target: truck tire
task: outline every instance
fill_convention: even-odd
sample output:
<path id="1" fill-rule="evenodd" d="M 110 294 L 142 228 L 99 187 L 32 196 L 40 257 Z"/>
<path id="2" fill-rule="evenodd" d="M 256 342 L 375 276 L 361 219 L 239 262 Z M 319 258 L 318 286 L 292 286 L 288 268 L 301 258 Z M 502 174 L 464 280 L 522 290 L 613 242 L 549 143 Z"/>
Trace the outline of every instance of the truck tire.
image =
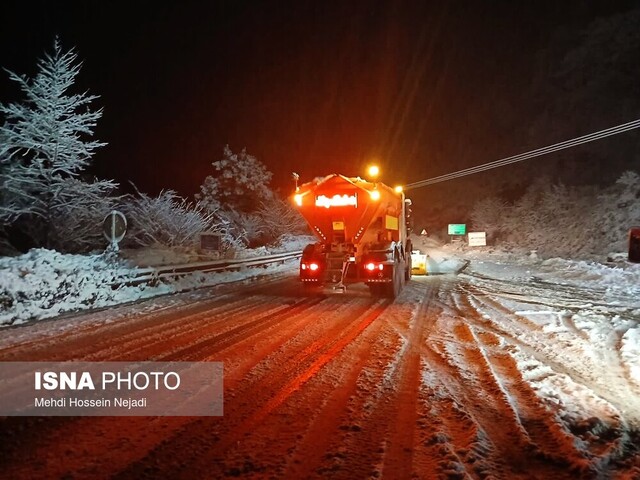
<path id="1" fill-rule="evenodd" d="M 404 277 L 404 272 L 401 271 L 399 264 L 395 264 L 392 278 L 392 282 L 384 285 L 385 289 L 385 296 L 389 298 L 394 299 L 398 297 L 402 289 L 402 285 Z"/>
<path id="2" fill-rule="evenodd" d="M 407 282 L 411 280 L 412 272 L 412 244 L 409 239 L 407 242 L 406 248 L 404 252 L 405 256 L 405 263 L 406 267 L 405 274 L 405 281 Z"/>

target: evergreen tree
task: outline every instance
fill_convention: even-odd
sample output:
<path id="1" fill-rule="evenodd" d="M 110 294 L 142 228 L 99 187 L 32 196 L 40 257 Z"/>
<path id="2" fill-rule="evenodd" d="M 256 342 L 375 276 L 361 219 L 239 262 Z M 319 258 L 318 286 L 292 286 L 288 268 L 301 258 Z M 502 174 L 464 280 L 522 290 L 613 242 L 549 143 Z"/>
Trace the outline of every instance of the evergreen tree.
<path id="1" fill-rule="evenodd" d="M 102 114 L 102 109 L 92 110 L 89 105 L 99 97 L 84 92 L 76 94 L 70 93 L 81 67 L 74 50 L 63 51 L 57 37 L 53 46 L 53 52 L 38 61 L 38 71 L 34 78 L 9 72 L 10 79 L 18 84 L 26 99 L 21 103 L 0 104 L 0 113 L 5 117 L 0 132 L 0 219 L 4 228 L 12 224 L 28 235 L 36 246 L 60 246 L 65 240 L 55 235 L 56 219 L 66 220 L 70 212 L 74 212 L 76 223 L 95 222 L 110 206 L 109 194 L 117 187 L 113 181 L 84 181 L 82 174 L 89 165 L 94 152 L 106 144 L 91 139 L 97 122 Z M 77 209 L 83 198 L 94 199 L 90 209 Z"/>
<path id="2" fill-rule="evenodd" d="M 231 209 L 246 213 L 255 211 L 259 206 L 261 202 L 272 198 L 272 193 L 268 186 L 272 176 L 264 164 L 251 155 L 247 154 L 244 148 L 240 154 L 234 154 L 227 144 L 224 149 L 224 155 L 222 159 L 212 163 L 216 174 L 206 177 L 197 198 L 201 204 L 210 211 L 215 211 L 219 209 Z"/>

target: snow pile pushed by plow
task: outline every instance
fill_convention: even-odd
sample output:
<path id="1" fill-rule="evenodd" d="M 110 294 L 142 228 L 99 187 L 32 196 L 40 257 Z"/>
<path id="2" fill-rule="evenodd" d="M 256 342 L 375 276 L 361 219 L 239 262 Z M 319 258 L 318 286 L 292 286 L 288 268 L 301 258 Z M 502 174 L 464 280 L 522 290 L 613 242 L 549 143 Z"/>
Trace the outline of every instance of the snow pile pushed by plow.
<path id="1" fill-rule="evenodd" d="M 162 282 L 144 283 L 135 281 L 139 273 L 139 268 L 107 254 L 84 255 L 70 255 L 44 249 L 35 249 L 21 256 L 0 258 L 0 326 L 18 325 L 31 320 L 38 320 L 55 317 L 64 313 L 126 303 L 161 295 L 256 277 L 256 269 L 247 269 L 231 272 L 205 273 L 196 272 L 176 278 L 163 278 Z M 267 272 L 274 273 L 291 270 L 295 266 L 291 262 L 287 264 L 270 265 Z"/>
<path id="2" fill-rule="evenodd" d="M 28 320 L 54 317 L 64 312 L 100 307 L 137 300 L 149 295 L 156 295 L 170 291 L 168 286 L 149 288 L 143 285 L 134 287 L 126 286 L 126 282 L 135 278 L 136 269 L 106 255 L 65 255 L 52 250 L 36 249 L 17 257 L 0 258 L 0 325 L 20 324 Z M 116 288 L 111 287 L 116 284 L 121 284 Z"/>

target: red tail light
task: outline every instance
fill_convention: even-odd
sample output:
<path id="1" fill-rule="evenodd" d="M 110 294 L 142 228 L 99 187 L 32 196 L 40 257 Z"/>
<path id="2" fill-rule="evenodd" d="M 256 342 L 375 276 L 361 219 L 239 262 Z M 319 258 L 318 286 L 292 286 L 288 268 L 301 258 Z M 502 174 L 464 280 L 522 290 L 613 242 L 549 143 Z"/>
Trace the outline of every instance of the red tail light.
<path id="1" fill-rule="evenodd" d="M 371 271 L 373 271 L 377 269 L 379 270 L 383 270 L 383 264 L 379 264 L 371 262 L 365 265 L 366 270 Z"/>
<path id="2" fill-rule="evenodd" d="M 306 270 L 308 269 L 312 271 L 316 271 L 319 269 L 319 265 L 316 263 L 303 263 L 301 264 L 301 268 L 302 270 Z"/>

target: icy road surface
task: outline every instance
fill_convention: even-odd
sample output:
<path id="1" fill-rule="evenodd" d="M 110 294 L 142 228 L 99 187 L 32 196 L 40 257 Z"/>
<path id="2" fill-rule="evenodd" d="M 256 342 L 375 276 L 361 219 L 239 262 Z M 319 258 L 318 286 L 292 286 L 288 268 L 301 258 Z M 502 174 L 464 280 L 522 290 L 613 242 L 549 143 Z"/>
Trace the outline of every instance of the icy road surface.
<path id="1" fill-rule="evenodd" d="M 315 294 L 302 297 L 294 272 L 251 286 L 230 286 L 171 296 L 107 310 L 3 330 L 0 339 L 0 361 L 107 361 L 144 360 L 224 361 L 225 368 L 224 417 L 133 417 L 7 418 L 0 420 L 1 478 L 243 478 L 596 479 L 640 479 L 640 388 L 637 352 L 625 351 L 623 333 L 638 322 L 638 300 L 619 297 L 617 319 L 597 314 L 603 293 L 539 282 L 526 284 L 492 279 L 469 270 L 467 274 L 415 277 L 395 302 L 370 297 L 365 287 L 353 287 L 344 295 Z"/>

